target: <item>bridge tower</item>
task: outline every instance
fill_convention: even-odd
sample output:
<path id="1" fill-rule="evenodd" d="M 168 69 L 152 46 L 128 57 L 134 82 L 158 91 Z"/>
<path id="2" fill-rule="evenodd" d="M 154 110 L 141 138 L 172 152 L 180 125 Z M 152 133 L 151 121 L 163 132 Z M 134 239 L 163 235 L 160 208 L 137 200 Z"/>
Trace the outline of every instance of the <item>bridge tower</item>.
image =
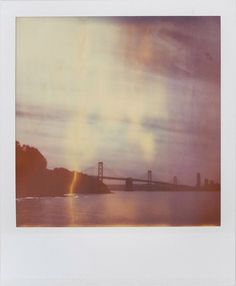
<path id="1" fill-rule="evenodd" d="M 98 162 L 98 179 L 102 181 L 103 181 L 103 162 Z"/>
<path id="2" fill-rule="evenodd" d="M 151 184 L 152 180 L 152 170 L 148 170 L 148 184 Z"/>
<path id="3" fill-rule="evenodd" d="M 148 170 L 148 190 L 152 189 L 151 188 L 152 178 L 152 170 Z"/>
<path id="4" fill-rule="evenodd" d="M 125 191 L 133 191 L 133 182 L 132 178 L 127 178 L 125 182 Z"/>

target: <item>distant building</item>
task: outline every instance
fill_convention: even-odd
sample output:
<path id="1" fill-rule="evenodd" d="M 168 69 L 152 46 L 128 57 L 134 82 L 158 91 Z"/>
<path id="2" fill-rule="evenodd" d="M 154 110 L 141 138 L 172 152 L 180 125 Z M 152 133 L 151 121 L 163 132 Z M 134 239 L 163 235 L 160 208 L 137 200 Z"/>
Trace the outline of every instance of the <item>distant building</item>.
<path id="1" fill-rule="evenodd" d="M 208 187 L 209 183 L 209 179 L 208 181 L 207 177 L 204 181 L 204 186 L 207 187 Z"/>
<path id="2" fill-rule="evenodd" d="M 197 174 L 197 179 L 196 186 L 199 187 L 201 186 L 201 177 L 199 171 Z"/>
<path id="3" fill-rule="evenodd" d="M 178 181 L 177 183 L 177 176 L 174 176 L 173 179 L 173 184 L 177 185 Z"/>

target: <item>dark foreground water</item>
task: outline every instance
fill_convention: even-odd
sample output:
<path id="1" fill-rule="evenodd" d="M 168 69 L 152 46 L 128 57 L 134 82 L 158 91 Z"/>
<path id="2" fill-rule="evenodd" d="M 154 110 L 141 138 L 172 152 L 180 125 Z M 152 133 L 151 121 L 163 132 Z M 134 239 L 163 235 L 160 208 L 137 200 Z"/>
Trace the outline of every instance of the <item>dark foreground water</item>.
<path id="1" fill-rule="evenodd" d="M 79 195 L 76 197 L 35 198 L 29 198 L 17 199 L 16 206 L 16 214 L 17 226 L 93 226 L 177 226 L 220 225 L 220 192 L 214 192 L 195 191 L 187 192 L 166 192 L 162 191 L 154 192 L 132 192 L 116 191 L 111 194 L 93 195 Z"/>

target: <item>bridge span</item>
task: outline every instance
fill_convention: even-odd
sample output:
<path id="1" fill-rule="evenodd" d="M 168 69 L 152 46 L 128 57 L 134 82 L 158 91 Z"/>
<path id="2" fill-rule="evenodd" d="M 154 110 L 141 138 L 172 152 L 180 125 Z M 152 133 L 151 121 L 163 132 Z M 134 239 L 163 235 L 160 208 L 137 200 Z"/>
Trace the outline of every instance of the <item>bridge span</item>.
<path id="1" fill-rule="evenodd" d="M 152 170 L 148 170 L 147 173 L 147 179 L 135 178 L 129 177 L 111 176 L 105 176 L 104 173 L 104 167 L 103 162 L 98 162 L 98 172 L 97 176 L 93 176 L 96 177 L 101 181 L 105 180 L 122 181 L 126 182 L 125 183 L 125 190 L 128 191 L 132 191 L 133 189 L 133 183 L 135 182 L 142 183 L 146 183 L 148 189 L 151 189 L 151 185 L 156 185 L 154 184 L 163 185 L 172 185 L 172 184 L 164 182 L 153 180 L 152 179 Z"/>
<path id="2" fill-rule="evenodd" d="M 183 191 L 196 190 L 196 189 L 201 190 L 207 190 L 220 189 L 219 184 L 216 184 L 212 181 L 209 183 L 208 179 L 205 179 L 204 184 L 203 186 L 201 183 L 201 178 L 200 173 L 197 173 L 196 182 L 196 186 L 190 186 L 184 185 L 179 183 L 177 176 L 174 176 L 172 182 L 166 182 L 154 180 L 152 178 L 152 170 L 148 170 L 146 174 L 147 174 L 147 178 L 135 178 L 127 176 L 116 176 L 104 175 L 104 166 L 103 162 L 99 161 L 98 164 L 97 171 L 97 175 L 88 175 L 94 177 L 101 181 L 105 180 L 118 181 L 124 181 L 125 183 L 125 190 L 128 191 L 132 191 L 133 189 L 133 183 L 145 183 L 142 185 L 146 186 L 147 184 L 147 190 L 164 190 L 168 191 L 179 190 Z M 91 168 L 90 166 L 89 168 L 85 170 L 87 170 Z M 109 166 L 108 169 L 110 169 Z"/>

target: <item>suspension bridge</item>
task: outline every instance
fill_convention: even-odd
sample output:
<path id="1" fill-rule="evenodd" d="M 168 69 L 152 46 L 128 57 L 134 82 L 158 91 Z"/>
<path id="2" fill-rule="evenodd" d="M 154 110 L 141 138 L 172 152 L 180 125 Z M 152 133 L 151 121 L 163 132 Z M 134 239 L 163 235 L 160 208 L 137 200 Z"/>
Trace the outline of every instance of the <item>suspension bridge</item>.
<path id="1" fill-rule="evenodd" d="M 155 185 L 159 187 L 175 187 L 177 184 L 177 178 L 178 177 L 174 176 L 173 181 L 173 183 L 169 183 L 163 182 L 157 180 L 153 180 L 152 176 L 153 178 L 152 170 L 148 170 L 145 174 L 147 178 L 142 178 L 128 177 L 120 175 L 105 175 L 104 168 L 104 163 L 102 162 L 98 162 L 97 169 L 97 174 L 91 174 L 91 170 L 95 171 L 95 167 L 90 167 L 82 171 L 84 173 L 88 174 L 89 176 L 96 177 L 101 181 L 103 182 L 103 180 L 109 181 L 123 181 L 125 184 L 125 190 L 128 191 L 132 191 L 134 183 L 142 183 L 146 185 L 149 190 L 152 188 L 151 186 Z M 112 169 L 106 166 L 106 169 L 113 171 Z"/>

